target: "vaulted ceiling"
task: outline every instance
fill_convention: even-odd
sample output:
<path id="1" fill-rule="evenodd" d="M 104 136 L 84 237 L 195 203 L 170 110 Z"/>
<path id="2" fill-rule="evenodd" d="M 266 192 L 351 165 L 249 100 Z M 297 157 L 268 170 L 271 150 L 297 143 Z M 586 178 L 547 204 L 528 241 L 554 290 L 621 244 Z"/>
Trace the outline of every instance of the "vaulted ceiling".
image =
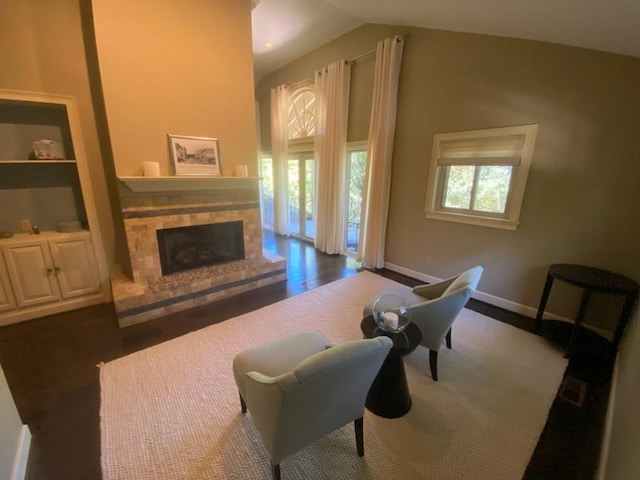
<path id="1" fill-rule="evenodd" d="M 365 23 L 388 24 L 466 32 L 544 41 L 640 57 L 640 0 L 378 0 L 252 0 L 255 6 L 252 13 L 254 61 L 256 80 L 297 58 Z"/>

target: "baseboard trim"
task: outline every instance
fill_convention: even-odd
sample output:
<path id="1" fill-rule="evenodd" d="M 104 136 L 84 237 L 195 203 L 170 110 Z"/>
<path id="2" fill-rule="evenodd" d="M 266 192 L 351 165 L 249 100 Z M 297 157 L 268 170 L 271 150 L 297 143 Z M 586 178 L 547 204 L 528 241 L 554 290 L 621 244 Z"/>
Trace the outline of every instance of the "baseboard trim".
<path id="1" fill-rule="evenodd" d="M 612 375 L 604 429 L 599 463 L 596 476 L 597 480 L 605 480 L 606 476 L 610 447 L 610 441 L 612 425 L 614 414 L 616 399 L 617 386 L 619 373 L 618 364 L 619 357 L 616 355 Z"/>
<path id="2" fill-rule="evenodd" d="M 27 465 L 31 443 L 31 434 L 27 425 L 22 425 L 18 441 L 17 449 L 15 454 L 13 467 L 11 476 L 11 480 L 24 480 L 26 476 Z"/>
<path id="3" fill-rule="evenodd" d="M 537 313 L 537 308 L 525 305 L 486 293 L 479 291 L 475 291 L 473 298 L 483 302 L 506 310 L 524 315 L 531 318 L 535 318 Z M 443 279 L 436 277 L 420 272 L 416 271 L 390 263 L 385 262 L 385 268 L 398 273 L 430 283 L 438 282 Z M 545 311 L 544 317 L 548 319 L 556 320 L 573 323 L 573 320 Z"/>

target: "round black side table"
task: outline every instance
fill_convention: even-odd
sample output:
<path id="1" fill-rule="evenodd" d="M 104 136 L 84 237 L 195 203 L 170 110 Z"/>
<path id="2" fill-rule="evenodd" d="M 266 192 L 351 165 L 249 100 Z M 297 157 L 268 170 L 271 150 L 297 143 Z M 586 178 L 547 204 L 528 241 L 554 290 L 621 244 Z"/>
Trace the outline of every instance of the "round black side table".
<path id="1" fill-rule="evenodd" d="M 366 338 L 373 338 L 379 336 L 386 336 L 393 341 L 393 346 L 384 362 L 369 391 L 366 402 L 366 408 L 376 415 L 386 418 L 399 418 L 406 414 L 411 408 L 412 402 L 407 382 L 403 357 L 414 351 L 422 340 L 420 329 L 411 322 L 403 332 L 395 334 L 380 329 L 370 314 L 361 321 L 361 330 Z"/>
<path id="2" fill-rule="evenodd" d="M 584 290 L 582 299 L 566 350 L 565 357 L 570 358 L 574 348 L 578 330 L 582 324 L 593 292 L 624 296 L 625 302 L 614 335 L 612 345 L 616 351 L 630 317 L 640 289 L 638 282 L 621 275 L 605 270 L 597 268 L 572 264 L 553 264 L 549 268 L 544 288 L 536 316 L 536 331 L 541 332 L 544 311 L 555 278 Z"/>

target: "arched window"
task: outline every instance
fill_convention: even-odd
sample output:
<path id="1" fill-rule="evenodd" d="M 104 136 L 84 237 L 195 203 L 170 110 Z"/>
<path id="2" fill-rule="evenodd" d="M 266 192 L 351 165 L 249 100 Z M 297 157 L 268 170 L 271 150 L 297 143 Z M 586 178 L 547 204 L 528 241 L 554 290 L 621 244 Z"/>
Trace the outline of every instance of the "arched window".
<path id="1" fill-rule="evenodd" d="M 311 137 L 315 135 L 315 93 L 313 87 L 305 86 L 295 91 L 291 96 L 288 119 L 289 123 L 289 139 Z"/>

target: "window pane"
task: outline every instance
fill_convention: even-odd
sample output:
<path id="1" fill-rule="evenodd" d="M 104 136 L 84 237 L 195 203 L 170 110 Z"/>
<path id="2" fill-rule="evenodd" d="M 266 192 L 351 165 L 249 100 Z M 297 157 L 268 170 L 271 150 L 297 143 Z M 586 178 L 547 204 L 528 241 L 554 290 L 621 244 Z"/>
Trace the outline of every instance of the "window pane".
<path id="1" fill-rule="evenodd" d="M 260 176 L 262 177 L 261 186 L 261 196 L 262 208 L 263 226 L 270 228 L 273 228 L 274 224 L 274 220 L 273 199 L 274 195 L 273 186 L 273 174 L 272 157 L 261 157 L 260 168 Z"/>
<path id="2" fill-rule="evenodd" d="M 290 101 L 288 116 L 289 126 L 289 139 L 313 136 L 315 132 L 315 93 L 311 87 L 303 87 L 292 94 Z"/>
<path id="3" fill-rule="evenodd" d="M 300 234 L 300 196 L 299 181 L 300 177 L 299 173 L 299 160 L 296 159 L 288 161 L 288 176 L 287 180 L 288 196 L 288 206 L 289 228 L 290 232 L 296 234 Z"/>
<path id="4" fill-rule="evenodd" d="M 346 250 L 352 253 L 356 253 L 359 240 L 360 220 L 360 214 L 367 153 L 365 149 L 361 151 L 353 151 L 349 153 L 348 201 L 347 210 L 347 241 Z"/>
<path id="5" fill-rule="evenodd" d="M 511 179 L 512 166 L 480 166 L 478 174 L 478 183 L 476 189 L 473 205 L 473 210 L 496 213 L 504 213 Z"/>
<path id="6" fill-rule="evenodd" d="M 305 159 L 305 185 L 304 192 L 305 196 L 304 200 L 305 216 L 305 229 L 304 234 L 306 237 L 313 238 L 315 237 L 315 221 L 313 216 L 314 202 L 315 197 L 314 192 L 314 159 Z"/>
<path id="7" fill-rule="evenodd" d="M 449 166 L 447 169 L 446 181 L 443 194 L 443 207 L 450 208 L 469 209 L 471 204 L 471 194 L 473 185 L 474 173 L 476 167 L 472 166 Z"/>

